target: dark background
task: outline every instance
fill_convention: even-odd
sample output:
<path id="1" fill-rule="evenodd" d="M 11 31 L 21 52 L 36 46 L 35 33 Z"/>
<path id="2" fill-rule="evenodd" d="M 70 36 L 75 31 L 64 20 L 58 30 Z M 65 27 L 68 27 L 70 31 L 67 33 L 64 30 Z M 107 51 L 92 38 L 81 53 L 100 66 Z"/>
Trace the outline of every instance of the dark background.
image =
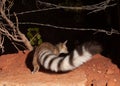
<path id="1" fill-rule="evenodd" d="M 119 31 L 120 31 L 120 9 L 119 0 L 118 1 L 116 0 L 117 4 L 116 6 L 108 8 L 104 10 L 94 13 L 88 15 L 86 14 L 90 11 L 83 11 L 85 10 L 79 11 L 74 11 L 61 9 L 57 10 L 44 11 L 32 13 L 24 14 L 20 15 L 22 14 L 17 15 L 19 19 L 19 22 L 34 22 L 38 23 L 49 24 L 58 26 L 80 28 L 90 28 L 103 29 L 109 31 L 111 30 L 111 28 L 115 29 Z M 75 44 L 79 42 L 80 43 L 87 41 L 92 40 L 98 41 L 103 47 L 103 51 L 104 50 L 102 54 L 107 57 L 111 58 L 113 62 L 117 64 L 119 67 L 120 57 L 120 35 L 116 34 L 108 35 L 105 33 L 96 33 L 93 31 L 83 31 L 67 30 L 63 30 L 49 27 L 45 27 L 38 25 L 27 25 L 29 24 L 24 25 L 20 24 L 19 26 L 21 31 L 26 34 L 27 33 L 27 29 L 31 27 L 36 27 L 40 28 L 40 32 L 43 41 L 47 41 L 52 43 L 55 44 L 62 41 L 68 40 L 68 44 L 66 45 L 70 48 L 68 49 L 71 50 L 74 48 Z M 14 12 L 18 13 L 27 11 L 36 10 L 38 9 L 34 0 L 15 0 L 14 4 L 11 10 L 11 13 Z M 81 0 L 81 2 L 83 5 L 94 4 L 102 1 L 104 0 L 89 0 L 89 3 L 88 0 Z M 61 0 L 45 0 L 43 1 L 48 1 L 52 3 L 57 4 L 63 2 L 65 2 Z M 10 48 L 9 44 L 6 44 L 7 50 L 5 50 L 9 53 L 12 46 Z M 14 22 L 14 17 L 12 17 L 11 18 Z M 79 0 L 73 0 L 73 2 L 76 1 L 76 2 Z"/>

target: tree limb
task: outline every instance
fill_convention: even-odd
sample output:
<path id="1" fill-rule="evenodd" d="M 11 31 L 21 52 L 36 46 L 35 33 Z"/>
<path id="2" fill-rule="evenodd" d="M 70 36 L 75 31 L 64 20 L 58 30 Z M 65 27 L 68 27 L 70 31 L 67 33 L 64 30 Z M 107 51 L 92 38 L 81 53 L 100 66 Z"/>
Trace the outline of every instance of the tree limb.
<path id="1" fill-rule="evenodd" d="M 0 48 L 3 54 L 4 52 L 4 45 L 3 47 L 4 39 L 4 35 L 3 37 L 1 33 L 2 33 L 0 30 Z"/>
<path id="2" fill-rule="evenodd" d="M 20 32 L 18 24 L 18 19 L 15 13 L 14 14 L 14 15 L 16 19 L 16 27 L 14 24 L 6 15 L 5 13 L 5 9 L 3 9 L 5 5 L 6 0 L 1 0 L 0 3 L 0 12 L 2 17 L 8 24 L 12 31 L 12 33 L 9 32 L 7 28 L 6 29 L 2 23 L 0 26 L 0 32 L 5 35 L 11 40 L 13 40 L 17 42 L 23 42 L 25 45 L 30 51 L 34 49 L 33 48 L 29 41 L 24 34 Z M 12 44 L 16 47 L 14 43 Z"/>

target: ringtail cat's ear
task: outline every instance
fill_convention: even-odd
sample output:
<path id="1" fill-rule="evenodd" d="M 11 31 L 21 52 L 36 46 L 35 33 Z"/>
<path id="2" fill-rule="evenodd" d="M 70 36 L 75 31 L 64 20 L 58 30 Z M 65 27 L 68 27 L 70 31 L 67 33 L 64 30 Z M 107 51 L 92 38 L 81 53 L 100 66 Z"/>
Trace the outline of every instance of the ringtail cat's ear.
<path id="1" fill-rule="evenodd" d="M 67 39 L 63 44 L 66 45 L 68 41 Z"/>

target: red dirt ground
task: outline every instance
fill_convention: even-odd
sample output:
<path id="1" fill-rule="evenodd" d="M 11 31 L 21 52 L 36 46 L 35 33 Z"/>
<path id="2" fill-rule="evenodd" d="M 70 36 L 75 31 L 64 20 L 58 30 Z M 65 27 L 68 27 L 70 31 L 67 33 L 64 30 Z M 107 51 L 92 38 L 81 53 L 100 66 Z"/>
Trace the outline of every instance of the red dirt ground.
<path id="1" fill-rule="evenodd" d="M 27 58 L 29 52 L 27 51 L 24 52 L 26 53 L 21 52 L 14 54 L 9 54 L 0 56 L 0 86 L 49 86 L 47 85 L 52 86 L 120 86 L 120 70 L 116 65 L 111 62 L 111 60 L 103 56 L 98 54 L 94 56 L 93 57 L 92 59 L 78 68 L 70 72 L 66 73 L 59 74 L 49 73 L 42 71 L 40 71 L 34 74 L 31 74 L 31 71 L 28 66 L 30 66 L 29 65 L 26 60 L 31 61 L 27 59 L 31 58 L 29 57 Z"/>

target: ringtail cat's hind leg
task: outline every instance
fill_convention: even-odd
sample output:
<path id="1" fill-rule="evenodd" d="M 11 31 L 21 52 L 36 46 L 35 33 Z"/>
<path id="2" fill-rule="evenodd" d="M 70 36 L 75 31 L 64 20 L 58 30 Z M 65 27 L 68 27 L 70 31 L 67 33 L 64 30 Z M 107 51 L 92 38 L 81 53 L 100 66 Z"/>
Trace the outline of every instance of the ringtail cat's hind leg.
<path id="1" fill-rule="evenodd" d="M 34 73 L 39 71 L 40 67 L 39 65 L 35 65 L 33 66 L 34 68 L 32 72 L 33 75 Z"/>
<path id="2" fill-rule="evenodd" d="M 33 69 L 32 74 L 34 74 L 34 73 L 39 71 L 40 67 L 40 66 L 37 60 L 37 57 L 34 57 L 33 60 L 32 65 L 33 63 Z"/>

